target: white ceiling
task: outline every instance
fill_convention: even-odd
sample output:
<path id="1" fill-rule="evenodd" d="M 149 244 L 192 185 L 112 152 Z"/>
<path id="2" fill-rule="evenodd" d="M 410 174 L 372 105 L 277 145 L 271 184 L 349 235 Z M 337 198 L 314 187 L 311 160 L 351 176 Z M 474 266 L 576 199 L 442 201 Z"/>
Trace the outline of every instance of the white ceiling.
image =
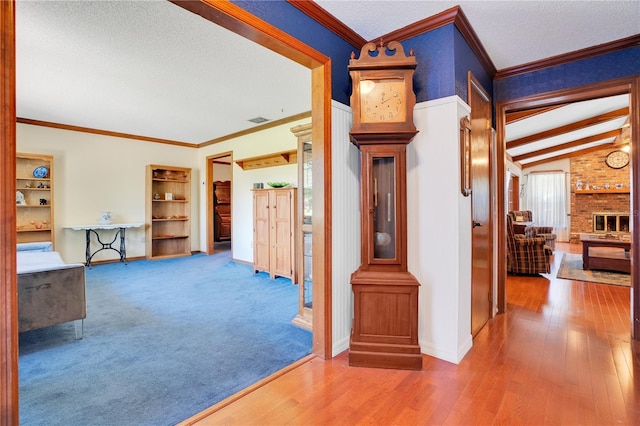
<path id="1" fill-rule="evenodd" d="M 311 110 L 311 77 L 308 69 L 166 1 L 19 1 L 16 8 L 17 117 L 191 143 L 200 143 L 256 126 L 247 120 L 260 116 L 273 121 Z"/>
<path id="2" fill-rule="evenodd" d="M 310 73 L 308 69 L 227 31 L 167 1 L 36 1 L 18 0 L 16 9 L 17 87 L 17 117 L 198 144 L 256 126 L 247 120 L 259 116 L 275 120 L 310 110 Z M 373 39 L 459 4 L 496 67 L 501 69 L 600 44 L 640 33 L 640 1 L 391 1 L 317 0 L 318 4 L 366 39 Z"/>

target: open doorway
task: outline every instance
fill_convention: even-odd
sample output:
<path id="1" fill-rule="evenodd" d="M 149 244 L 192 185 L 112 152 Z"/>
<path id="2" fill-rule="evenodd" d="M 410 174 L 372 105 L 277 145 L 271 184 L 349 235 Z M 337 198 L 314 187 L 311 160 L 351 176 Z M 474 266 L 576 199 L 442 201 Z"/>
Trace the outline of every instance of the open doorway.
<path id="1" fill-rule="evenodd" d="M 498 199 L 503 201 L 498 204 L 498 252 L 499 259 L 506 259 L 505 228 L 506 204 L 506 196 L 505 189 L 507 150 L 505 141 L 507 140 L 506 131 L 508 113 L 549 108 L 555 108 L 562 105 L 619 95 L 629 95 L 629 125 L 631 129 L 640 127 L 640 118 L 637 113 L 640 103 L 640 77 L 634 77 L 609 81 L 581 87 L 561 90 L 497 103 L 496 108 L 497 132 L 497 157 L 503 161 L 498 161 L 497 166 L 498 177 L 497 192 Z M 640 269 L 639 264 L 640 257 L 637 250 L 633 250 L 631 256 L 631 279 L 633 290 L 631 303 L 633 307 L 632 318 L 632 336 L 637 340 L 640 335 L 640 299 L 638 278 Z M 630 211 L 634 211 L 639 201 L 638 191 L 633 191 L 634 182 L 639 175 L 638 165 L 639 161 L 639 156 L 637 148 L 639 141 L 638 132 L 631 132 L 630 144 L 632 148 L 631 155 L 630 182 L 631 182 Z M 506 261 L 500 261 L 498 275 L 498 312 L 504 312 L 507 306 L 506 295 Z M 637 215 L 633 215 L 630 226 L 632 231 L 640 225 L 640 219 Z M 640 237 L 637 232 L 631 232 L 632 245 L 640 243 Z"/>
<path id="2" fill-rule="evenodd" d="M 232 251 L 232 153 L 226 152 L 207 157 L 207 242 L 207 254 L 217 253 L 223 251 Z"/>

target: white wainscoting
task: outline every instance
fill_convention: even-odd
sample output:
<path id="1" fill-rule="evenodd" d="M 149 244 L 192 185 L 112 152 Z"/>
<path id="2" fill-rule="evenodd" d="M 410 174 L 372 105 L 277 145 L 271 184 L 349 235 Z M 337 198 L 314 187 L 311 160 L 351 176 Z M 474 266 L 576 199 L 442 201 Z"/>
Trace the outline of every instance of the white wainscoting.
<path id="1" fill-rule="evenodd" d="M 360 216 L 359 205 L 360 201 L 359 182 L 359 151 L 349 140 L 349 134 L 352 124 L 352 108 L 332 100 L 332 300 L 332 351 L 334 356 L 348 349 L 353 313 L 353 299 L 349 276 L 360 266 Z"/>
<path id="2" fill-rule="evenodd" d="M 471 285 L 471 198 L 461 196 L 459 178 L 459 119 L 469 113 L 468 106 L 457 96 L 417 104 L 414 119 L 419 132 L 407 149 L 408 267 L 421 283 L 419 299 L 419 342 L 423 353 L 457 364 L 471 348 L 472 342 L 470 327 Z M 350 143 L 348 136 L 352 121 L 351 108 L 334 101 L 332 107 L 332 261 L 333 356 L 348 349 L 353 313 L 353 300 L 349 276 L 360 265 L 359 156 L 359 150 Z"/>
<path id="3" fill-rule="evenodd" d="M 471 206 L 470 197 L 463 197 L 460 190 L 459 147 L 459 119 L 469 113 L 469 108 L 457 95 L 417 104 L 414 113 L 414 121 L 419 132 L 408 147 L 407 159 L 408 249 L 408 267 L 421 284 L 419 292 L 419 342 L 423 353 L 457 364 L 471 347 L 472 341 L 470 329 L 471 283 Z"/>

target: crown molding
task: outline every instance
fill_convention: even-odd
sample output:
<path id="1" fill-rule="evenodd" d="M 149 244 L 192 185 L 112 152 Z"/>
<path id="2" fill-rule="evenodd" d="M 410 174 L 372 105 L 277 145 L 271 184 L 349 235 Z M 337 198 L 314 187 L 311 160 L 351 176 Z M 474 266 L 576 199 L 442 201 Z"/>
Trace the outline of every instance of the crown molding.
<path id="1" fill-rule="evenodd" d="M 287 2 L 301 11 L 352 45 L 359 48 L 359 49 L 367 43 L 367 41 L 339 20 L 322 8 L 316 3 L 314 1 L 304 0 L 287 0 Z"/>
<path id="2" fill-rule="evenodd" d="M 53 128 L 64 130 L 88 133 L 113 137 L 117 137 L 135 140 L 181 146 L 191 148 L 198 148 L 197 144 L 158 138 L 144 136 L 124 133 L 97 129 L 79 126 L 44 121 L 18 117 L 16 119 L 17 124 L 18 123 Z"/>
<path id="3" fill-rule="evenodd" d="M 204 147 L 229 140 L 237 138 L 251 134 L 290 123 L 300 120 L 313 117 L 311 111 L 307 111 L 302 113 L 297 114 L 280 119 L 268 122 L 251 128 L 227 135 L 214 139 L 203 142 L 197 145 L 198 149 Z"/>
<path id="4" fill-rule="evenodd" d="M 371 40 L 376 44 L 381 41 L 403 41 L 452 23 L 457 27 L 488 73 L 492 76 L 496 73 L 496 68 L 459 5 L 442 12 Z M 368 42 L 340 21 L 323 9 L 313 1 L 286 0 L 291 4 L 351 44 L 360 48 Z"/>
<path id="5" fill-rule="evenodd" d="M 463 12 L 460 6 L 455 6 L 440 13 L 421 20 L 377 38 L 375 40 L 391 40 L 402 41 L 434 30 L 449 24 L 454 24 L 460 32 L 476 55 L 487 72 L 492 76 L 496 73 L 496 68 L 472 27 Z"/>
<path id="6" fill-rule="evenodd" d="M 598 45 L 551 57 L 541 60 L 503 69 L 497 71 L 494 78 L 499 79 L 536 71 L 543 69 L 561 65 L 579 60 L 590 58 L 596 56 L 610 53 L 632 47 L 640 46 L 640 33 L 629 37 Z"/>

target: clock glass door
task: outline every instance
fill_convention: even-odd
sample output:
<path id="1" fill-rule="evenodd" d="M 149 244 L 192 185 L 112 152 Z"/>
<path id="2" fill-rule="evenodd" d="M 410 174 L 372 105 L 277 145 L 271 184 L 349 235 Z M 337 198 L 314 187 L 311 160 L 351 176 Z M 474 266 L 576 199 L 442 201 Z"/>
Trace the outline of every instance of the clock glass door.
<path id="1" fill-rule="evenodd" d="M 372 198 L 373 228 L 373 259 L 395 259 L 397 250 L 396 231 L 396 159 L 393 157 L 373 157 L 372 166 L 373 188 Z"/>

